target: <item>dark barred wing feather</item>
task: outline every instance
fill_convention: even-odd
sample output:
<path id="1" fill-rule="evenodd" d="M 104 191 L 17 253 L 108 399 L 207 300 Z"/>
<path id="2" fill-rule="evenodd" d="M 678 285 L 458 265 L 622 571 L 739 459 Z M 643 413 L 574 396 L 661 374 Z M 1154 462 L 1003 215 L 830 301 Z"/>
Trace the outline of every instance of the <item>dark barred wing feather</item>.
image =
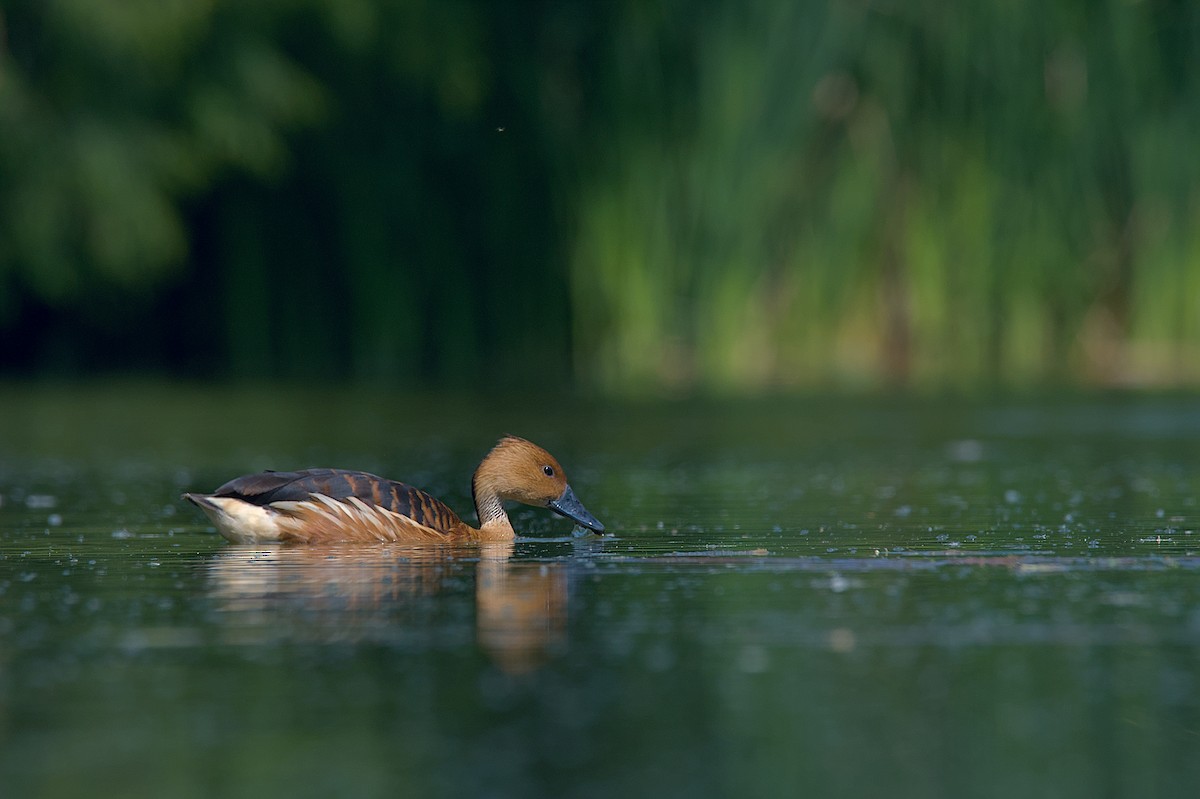
<path id="1" fill-rule="evenodd" d="M 262 506 L 284 501 L 299 502 L 310 499 L 312 494 L 319 494 L 344 502 L 352 496 L 367 504 L 385 508 L 436 530 L 450 531 L 463 524 L 460 518 L 446 505 L 423 491 L 406 484 L 363 472 L 332 469 L 310 469 L 290 472 L 266 472 L 239 477 L 224 484 L 213 493 L 218 497 L 231 497 Z"/>

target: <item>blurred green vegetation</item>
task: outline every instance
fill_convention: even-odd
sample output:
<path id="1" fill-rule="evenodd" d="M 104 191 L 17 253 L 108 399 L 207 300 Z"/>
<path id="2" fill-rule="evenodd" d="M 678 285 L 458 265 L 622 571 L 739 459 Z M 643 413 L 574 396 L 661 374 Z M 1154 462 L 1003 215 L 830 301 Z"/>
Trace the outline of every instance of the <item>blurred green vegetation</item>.
<path id="1" fill-rule="evenodd" d="M 448 385 L 569 383 L 614 392 L 699 389 L 746 392 L 854 384 L 934 387 L 1058 383 L 1179 385 L 1200 382 L 1200 84 L 1200 8 L 1183 0 L 946 3 L 839 0 L 832 2 L 635 2 L 431 0 L 124 0 L 7 0 L 0 10 L 0 374 L 46 376 L 139 372 L 206 377 L 283 377 Z"/>

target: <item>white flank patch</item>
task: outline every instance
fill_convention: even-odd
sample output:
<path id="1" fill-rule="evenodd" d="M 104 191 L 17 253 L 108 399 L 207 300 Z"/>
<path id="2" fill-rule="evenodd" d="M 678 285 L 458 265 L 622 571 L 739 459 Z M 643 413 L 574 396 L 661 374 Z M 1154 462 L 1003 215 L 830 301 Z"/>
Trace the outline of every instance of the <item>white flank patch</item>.
<path id="1" fill-rule="evenodd" d="M 279 541 L 281 532 L 278 525 L 278 515 L 267 508 L 251 504 L 235 498 L 219 497 L 202 497 L 199 505 L 216 526 L 219 533 L 228 540 L 234 543 L 254 543 Z"/>

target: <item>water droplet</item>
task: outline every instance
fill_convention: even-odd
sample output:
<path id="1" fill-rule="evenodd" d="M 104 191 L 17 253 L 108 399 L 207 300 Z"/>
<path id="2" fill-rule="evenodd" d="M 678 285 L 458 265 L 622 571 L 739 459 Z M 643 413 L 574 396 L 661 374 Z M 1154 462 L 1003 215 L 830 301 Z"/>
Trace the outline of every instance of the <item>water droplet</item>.
<path id="1" fill-rule="evenodd" d="M 965 463 L 974 463 L 982 460 L 984 449 L 982 443 L 976 440 L 970 439 L 951 442 L 947 447 L 947 454 L 950 460 Z"/>
<path id="2" fill-rule="evenodd" d="M 829 646 L 834 652 L 845 653 L 852 651 L 856 645 L 856 637 L 852 630 L 845 628 L 835 628 L 829 632 Z"/>
<path id="3" fill-rule="evenodd" d="M 769 655 L 763 646 L 755 644 L 742 646 L 737 658 L 738 668 L 745 673 L 756 674 L 765 672 L 769 667 Z"/>

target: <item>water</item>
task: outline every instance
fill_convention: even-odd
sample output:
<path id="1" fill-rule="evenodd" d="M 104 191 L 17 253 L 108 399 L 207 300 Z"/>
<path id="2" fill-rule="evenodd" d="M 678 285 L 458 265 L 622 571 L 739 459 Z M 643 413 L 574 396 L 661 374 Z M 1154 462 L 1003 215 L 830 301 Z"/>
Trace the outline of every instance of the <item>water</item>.
<path id="1" fill-rule="evenodd" d="M 549 398 L 405 397 L 386 393 L 118 385 L 110 388 L 0 388 L 0 780 L 4 796 L 609 796 L 614 795 L 1191 796 L 1200 776 L 1200 408 L 1192 397 L 1095 396 L 944 401 L 857 399 L 609 405 Z M 578 496 L 616 535 L 573 537 L 568 521 L 531 508 L 513 513 L 524 539 L 489 549 L 240 547 L 225 544 L 178 495 L 253 469 L 335 465 L 368 469 L 423 485 L 466 514 L 471 468 L 501 433 L 525 434 L 562 460 Z"/>

